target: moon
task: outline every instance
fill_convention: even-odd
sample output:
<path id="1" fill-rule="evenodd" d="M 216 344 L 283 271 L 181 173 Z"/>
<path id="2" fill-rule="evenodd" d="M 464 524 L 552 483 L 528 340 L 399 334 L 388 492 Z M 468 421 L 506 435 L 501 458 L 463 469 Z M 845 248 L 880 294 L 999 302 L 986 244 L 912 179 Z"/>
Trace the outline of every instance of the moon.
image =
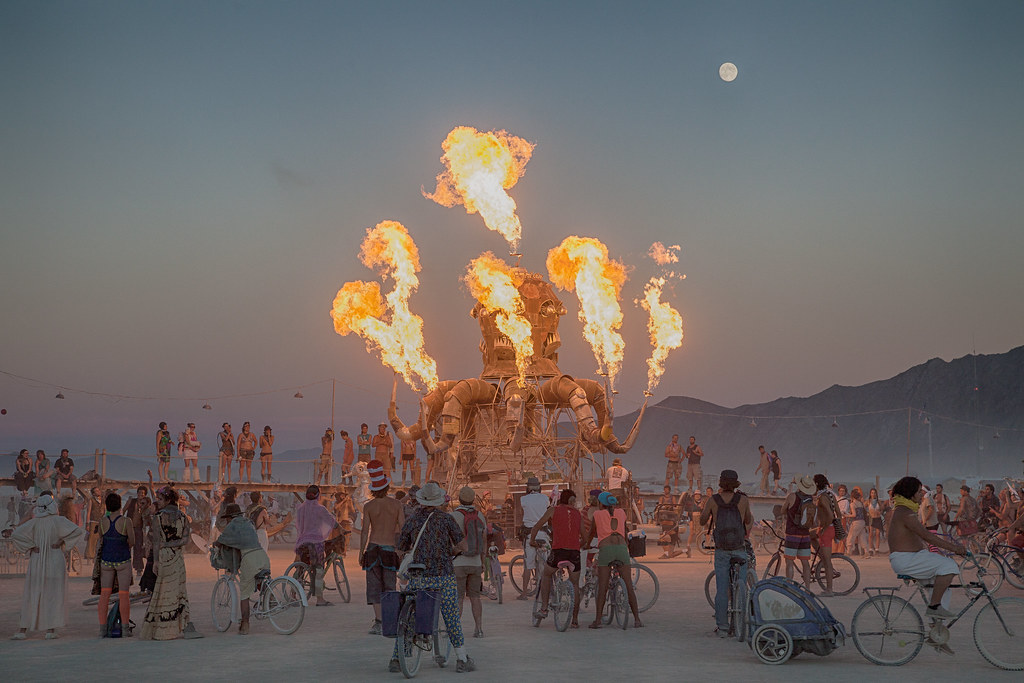
<path id="1" fill-rule="evenodd" d="M 730 62 L 726 62 L 721 65 L 719 69 L 719 74 L 721 79 L 726 82 L 731 82 L 735 80 L 738 74 L 737 66 Z"/>

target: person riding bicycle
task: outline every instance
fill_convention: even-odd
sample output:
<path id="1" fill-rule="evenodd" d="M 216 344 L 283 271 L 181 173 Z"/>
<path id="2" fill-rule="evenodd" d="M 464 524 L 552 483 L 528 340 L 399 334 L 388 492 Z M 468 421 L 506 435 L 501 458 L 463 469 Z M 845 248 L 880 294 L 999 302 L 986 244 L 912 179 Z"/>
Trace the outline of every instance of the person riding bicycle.
<path id="1" fill-rule="evenodd" d="M 542 493 L 540 483 L 537 477 L 531 475 L 526 482 L 526 494 L 521 497 L 519 501 L 522 512 L 522 522 L 518 536 L 523 545 L 524 555 L 524 564 L 522 584 L 524 591 L 516 598 L 520 600 L 526 600 L 530 599 L 526 589 L 537 561 L 537 548 L 539 544 L 531 533 L 533 528 L 548 509 L 550 501 L 546 495 Z"/>
<path id="2" fill-rule="evenodd" d="M 571 562 L 570 578 L 578 593 L 581 559 L 580 550 L 583 537 L 581 513 L 574 507 L 576 498 L 575 493 L 570 489 L 565 489 L 560 494 L 559 501 L 555 506 L 548 509 L 533 528 L 530 537 L 530 543 L 534 542 L 536 535 L 546 524 L 550 523 L 552 551 L 543 570 L 540 583 L 541 607 L 538 616 L 545 618 L 548 613 L 552 577 L 560 562 Z M 580 599 L 574 600 L 571 626 L 577 629 Z"/>
<path id="3" fill-rule="evenodd" d="M 320 503 L 320 488 L 315 484 L 308 486 L 305 494 L 306 500 L 296 507 L 296 528 L 298 536 L 295 547 L 296 561 L 305 563 L 309 568 L 314 593 L 317 598 L 316 606 L 329 606 L 333 604 L 326 600 L 323 595 L 323 586 L 326 556 L 325 541 L 341 527 L 330 511 Z"/>
<path id="4" fill-rule="evenodd" d="M 586 544 L 595 536 L 598 540 L 598 586 L 596 598 L 596 618 L 588 627 L 594 629 L 602 629 L 602 617 L 611 571 L 611 564 L 617 561 L 623 568 L 623 582 L 627 592 L 629 605 L 634 617 L 636 629 L 643 627 L 639 614 L 638 605 L 633 585 L 628 568 L 631 564 L 626 537 L 626 512 L 617 506 L 619 500 L 606 490 L 597 497 L 601 508 L 593 513 L 593 523 Z"/>
<path id="5" fill-rule="evenodd" d="M 475 670 L 475 663 L 467 654 L 462 630 L 453 560 L 454 553 L 467 551 L 468 547 L 462 532 L 454 518 L 443 510 L 447 502 L 446 492 L 437 483 L 430 481 L 415 494 L 419 507 L 403 526 L 399 536 L 398 549 L 403 554 L 411 551 L 415 545 L 413 562 L 424 566 L 422 573 L 411 577 L 406 590 L 435 590 L 440 592 L 440 609 L 448 634 L 457 656 L 456 672 L 467 672 Z M 389 664 L 389 672 L 397 672 L 401 670 L 398 658 L 401 639 L 396 639 L 392 658 Z"/>
<path id="6" fill-rule="evenodd" d="M 750 510 L 749 500 L 746 495 L 738 491 L 740 482 L 736 471 L 727 469 L 721 472 L 719 482 L 719 492 L 709 499 L 700 515 L 700 525 L 704 526 L 712 521 L 715 544 L 714 566 L 716 578 L 715 614 L 716 628 L 713 633 L 720 638 L 728 637 L 729 624 L 728 607 L 730 588 L 729 568 L 733 558 L 748 559 L 745 543 L 754 520 Z M 744 586 L 746 582 L 747 563 L 737 565 L 739 583 Z"/>
<path id="7" fill-rule="evenodd" d="M 214 544 L 232 550 L 231 568 L 237 568 L 241 611 L 241 619 L 238 632 L 241 636 L 249 633 L 250 607 L 250 596 L 257 590 L 256 577 L 262 572 L 270 572 L 270 561 L 268 555 L 261 545 L 255 526 L 243 513 L 239 504 L 232 503 L 227 505 L 221 517 L 226 524 Z"/>
<path id="8" fill-rule="evenodd" d="M 893 491 L 895 506 L 889 531 L 890 566 L 897 575 L 905 575 L 924 580 L 933 580 L 934 586 L 925 616 L 936 619 L 947 619 L 957 616 L 949 610 L 950 596 L 948 589 L 954 578 L 959 572 L 957 564 L 953 559 L 929 550 L 928 545 L 933 545 L 960 555 L 967 555 L 968 551 L 962 545 L 950 542 L 926 530 L 918 515 L 918 509 L 924 494 L 922 483 L 916 477 L 904 477 L 894 485 Z M 948 654 L 953 654 L 948 645 L 925 642 Z"/>

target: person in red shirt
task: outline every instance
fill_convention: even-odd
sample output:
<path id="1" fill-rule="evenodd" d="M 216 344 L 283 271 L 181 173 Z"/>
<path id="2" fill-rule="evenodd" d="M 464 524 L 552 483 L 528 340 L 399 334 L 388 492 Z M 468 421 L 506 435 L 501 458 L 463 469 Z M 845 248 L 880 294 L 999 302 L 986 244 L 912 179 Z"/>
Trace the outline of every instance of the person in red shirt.
<path id="1" fill-rule="evenodd" d="M 572 583 L 578 596 L 581 565 L 580 549 L 583 539 L 582 515 L 575 507 L 576 495 L 571 489 L 565 489 L 560 494 L 558 503 L 546 511 L 531 531 L 530 542 L 535 541 L 537 532 L 550 522 L 552 551 L 543 570 L 540 587 L 541 595 L 541 608 L 537 615 L 542 618 L 547 617 L 553 575 L 559 563 L 567 561 L 573 563 L 570 575 Z M 571 628 L 578 628 L 579 599 L 574 600 Z"/>

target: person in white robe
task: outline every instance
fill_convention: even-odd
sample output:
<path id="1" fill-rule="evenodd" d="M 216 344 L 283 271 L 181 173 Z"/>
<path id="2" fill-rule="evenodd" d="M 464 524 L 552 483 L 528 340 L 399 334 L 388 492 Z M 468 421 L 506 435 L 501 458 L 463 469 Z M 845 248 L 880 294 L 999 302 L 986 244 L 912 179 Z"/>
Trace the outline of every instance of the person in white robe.
<path id="1" fill-rule="evenodd" d="M 29 556 L 21 607 L 20 630 L 12 636 L 13 641 L 26 639 L 28 631 L 46 631 L 46 639 L 54 639 L 58 637 L 56 629 L 65 625 L 67 614 L 67 579 L 66 562 L 63 549 L 72 546 L 85 536 L 84 530 L 66 518 L 58 514 L 58 504 L 51 492 L 45 492 L 37 498 L 33 517 L 14 529 L 11 538 L 15 547 Z"/>

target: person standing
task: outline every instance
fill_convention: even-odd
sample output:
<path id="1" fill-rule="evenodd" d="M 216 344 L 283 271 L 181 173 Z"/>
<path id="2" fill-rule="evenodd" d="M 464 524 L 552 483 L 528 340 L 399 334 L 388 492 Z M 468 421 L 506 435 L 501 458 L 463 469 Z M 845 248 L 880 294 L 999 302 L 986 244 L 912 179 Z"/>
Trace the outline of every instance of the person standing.
<path id="1" fill-rule="evenodd" d="M 834 553 L 845 553 L 847 550 L 847 541 L 849 534 L 849 525 L 852 514 L 851 509 L 851 503 L 847 486 L 843 484 L 839 484 L 835 488 L 837 508 L 839 512 L 839 517 L 842 527 L 848 534 L 842 538 L 837 538 L 835 542 Z"/>
<path id="2" fill-rule="evenodd" d="M 371 449 L 372 437 L 368 433 L 368 424 L 362 423 L 360 427 L 360 432 L 357 436 L 357 453 L 359 462 L 368 463 L 371 459 Z"/>
<path id="3" fill-rule="evenodd" d="M 260 448 L 261 480 L 265 482 L 270 481 L 272 476 L 273 446 L 275 439 L 272 433 L 272 428 L 268 425 L 264 427 L 263 433 L 260 437 L 259 442 Z"/>
<path id="4" fill-rule="evenodd" d="M 417 442 L 414 438 L 413 440 L 401 440 L 400 451 L 401 456 L 402 478 L 402 484 L 404 487 L 406 480 L 406 474 L 408 471 L 410 483 L 412 483 L 414 467 L 417 457 Z"/>
<path id="5" fill-rule="evenodd" d="M 96 552 L 100 537 L 99 526 L 99 522 L 103 515 L 104 505 L 101 495 L 101 490 L 97 487 L 93 487 L 90 491 L 90 496 L 87 502 L 88 506 L 88 514 L 87 529 L 89 534 L 84 558 L 88 560 L 93 560 L 96 556 Z"/>
<path id="6" fill-rule="evenodd" d="M 814 526 L 813 519 L 809 525 L 805 525 L 802 516 L 802 509 L 809 503 L 813 505 L 812 497 L 817 488 L 813 478 L 805 475 L 796 480 L 797 490 L 789 493 L 782 507 L 782 512 L 785 516 L 786 522 L 785 539 L 783 544 L 787 578 L 793 579 L 795 572 L 795 564 L 797 560 L 801 561 L 803 582 L 807 592 L 811 591 L 810 563 L 811 547 L 810 528 Z"/>
<path id="7" fill-rule="evenodd" d="M 250 503 L 245 512 L 245 516 L 252 524 L 256 532 L 260 547 L 266 552 L 269 548 L 269 539 L 266 526 L 269 522 L 269 512 L 262 502 L 262 493 L 259 491 L 253 491 L 249 493 Z"/>
<path id="8" fill-rule="evenodd" d="M 876 488 L 872 487 L 869 491 L 868 498 L 865 504 L 868 522 L 868 552 L 870 558 L 880 552 L 880 544 L 882 529 L 882 509 Z"/>
<path id="9" fill-rule="evenodd" d="M 405 505 L 388 495 L 391 481 L 382 462 L 375 459 L 368 462 L 367 472 L 370 476 L 371 499 L 364 504 L 360 540 L 359 563 L 366 573 L 366 598 L 374 613 L 375 618 L 368 633 L 380 635 L 381 631 L 381 597 L 383 592 L 395 590 L 397 578 L 396 574 L 400 561 L 397 549 L 397 539 L 405 520 Z"/>
<path id="10" fill-rule="evenodd" d="M 73 547 L 84 534 L 82 529 L 66 518 L 57 514 L 58 505 L 51 492 L 46 491 L 37 498 L 32 518 L 15 528 L 11 534 L 11 542 L 17 550 L 29 556 L 22 597 L 19 630 L 12 636 L 12 640 L 25 640 L 29 631 L 46 631 L 45 639 L 54 639 L 58 637 L 56 629 L 65 626 L 67 611 L 67 570 L 63 549 Z"/>
<path id="11" fill-rule="evenodd" d="M 524 550 L 524 563 L 522 583 L 524 590 L 516 599 L 521 600 L 529 600 L 526 590 L 533 572 L 537 564 L 537 548 L 536 535 L 532 534 L 532 530 L 546 511 L 550 502 L 547 496 L 542 493 L 539 478 L 532 476 L 526 481 L 526 492 L 519 500 L 522 521 L 518 535 Z"/>
<path id="12" fill-rule="evenodd" d="M 74 462 L 69 456 L 69 449 L 62 449 L 60 456 L 54 464 L 54 468 L 56 475 L 56 489 L 58 493 L 66 483 L 73 491 L 76 488 L 77 480 L 74 474 Z"/>
<path id="13" fill-rule="evenodd" d="M 333 429 L 328 427 L 321 439 L 322 449 L 314 478 L 314 483 L 319 485 L 322 479 L 324 485 L 330 485 L 330 473 L 333 462 L 333 446 L 334 434 Z"/>
<path id="14" fill-rule="evenodd" d="M 671 484 L 676 490 L 679 486 L 679 481 L 682 474 L 682 447 L 678 440 L 679 434 L 673 434 L 670 442 L 665 450 L 665 458 L 667 459 L 665 485 L 667 486 Z"/>
<path id="15" fill-rule="evenodd" d="M 378 426 L 378 433 L 372 437 L 372 445 L 374 449 L 374 459 L 383 463 L 386 475 L 390 476 L 394 468 L 393 449 L 393 441 L 391 435 L 387 431 L 387 423 L 380 423 Z"/>
<path id="16" fill-rule="evenodd" d="M 448 503 L 445 491 L 439 485 L 431 481 L 418 490 L 416 496 L 420 508 L 403 525 L 399 536 L 398 547 L 401 553 L 413 552 L 413 562 L 424 565 L 423 575 L 411 578 L 408 590 L 436 590 L 440 592 L 440 608 L 448 634 L 456 653 L 456 673 L 475 671 L 475 662 L 467 654 L 458 607 L 458 598 L 452 558 L 456 553 L 466 551 L 467 545 L 455 520 L 441 509 Z M 399 639 L 396 639 L 388 672 L 400 672 L 398 657 Z M 421 542 L 416 543 L 417 536 Z"/>
<path id="17" fill-rule="evenodd" d="M 353 442 L 347 431 L 342 430 L 338 433 L 344 442 L 344 449 L 342 467 L 342 483 L 351 483 L 351 478 L 352 468 L 354 461 L 354 455 Z"/>
<path id="18" fill-rule="evenodd" d="M 690 490 L 699 490 L 702 483 L 702 469 L 701 462 L 704 455 L 702 448 L 696 443 L 694 435 L 689 438 L 689 444 L 686 450 L 687 466 L 687 476 L 688 486 Z"/>
<path id="19" fill-rule="evenodd" d="M 329 606 L 333 605 L 323 597 L 326 553 L 325 542 L 339 525 L 332 515 L 320 502 L 320 489 L 317 484 L 308 485 L 305 495 L 306 500 L 296 508 L 296 527 L 298 536 L 295 547 L 296 561 L 303 562 L 309 567 L 314 594 L 317 599 L 316 606 Z"/>
<path id="20" fill-rule="evenodd" d="M 201 443 L 195 433 L 195 424 L 190 421 L 187 425 L 186 430 L 179 435 L 178 448 L 184 462 L 183 482 L 190 482 L 193 477 L 197 484 L 200 480 L 198 465 L 198 454 L 201 447 Z"/>
<path id="21" fill-rule="evenodd" d="M 99 529 L 103 542 L 100 551 L 100 579 L 101 591 L 98 606 L 98 613 L 101 639 L 108 636 L 107 614 L 115 577 L 118 584 L 118 609 L 121 619 L 123 636 L 130 638 L 133 634 L 129 627 L 130 621 L 130 609 L 129 590 L 131 583 L 131 548 L 135 544 L 134 529 L 129 518 L 121 513 L 122 502 L 120 495 L 115 492 L 109 492 L 105 498 L 106 515 L 100 520 Z"/>
<path id="22" fill-rule="evenodd" d="M 347 491 L 343 489 L 338 489 L 334 495 L 333 513 L 343 533 L 341 544 L 341 551 L 342 557 L 346 557 L 346 551 L 348 543 L 348 536 L 352 532 L 357 512 L 353 502 Z"/>
<path id="23" fill-rule="evenodd" d="M 779 495 L 782 490 L 779 484 L 781 477 L 781 459 L 778 454 L 778 451 L 774 449 L 770 451 L 770 457 L 769 459 L 772 473 L 773 481 L 771 492 L 772 495 Z"/>
<path id="24" fill-rule="evenodd" d="M 151 527 L 151 539 L 154 561 L 153 568 L 156 578 L 151 599 L 141 627 L 140 638 L 146 640 L 169 640 L 180 637 L 189 623 L 189 604 L 186 589 L 185 564 L 182 549 L 190 537 L 189 525 L 186 517 L 177 507 L 178 493 L 166 485 L 158 491 L 155 498 L 156 511 Z"/>
<path id="25" fill-rule="evenodd" d="M 541 607 L 539 616 L 544 619 L 547 615 L 553 575 L 561 562 L 571 562 L 570 579 L 578 596 L 579 588 L 579 578 L 582 567 L 581 560 L 581 549 L 584 538 L 581 512 L 575 509 L 576 496 L 572 489 L 565 489 L 560 494 L 558 502 L 555 506 L 549 508 L 534 527 L 531 533 L 531 542 L 539 530 L 546 524 L 550 524 L 552 540 L 552 551 L 544 567 L 540 583 Z M 580 599 L 574 599 L 571 628 L 579 628 L 578 620 Z"/>
<path id="26" fill-rule="evenodd" d="M 458 596 L 459 614 L 461 619 L 465 598 L 469 598 L 475 626 L 474 637 L 483 637 L 482 622 L 482 585 L 483 557 L 487 548 L 487 519 L 474 505 L 476 495 L 473 489 L 467 486 L 461 489 L 458 497 L 459 506 L 450 513 L 464 536 L 467 548 L 453 559 L 454 574 Z"/>
<path id="27" fill-rule="evenodd" d="M 242 430 L 237 439 L 238 455 L 238 482 L 242 482 L 243 472 L 247 483 L 251 483 L 251 472 L 252 462 L 255 456 L 257 441 L 255 434 L 251 432 L 250 422 L 247 421 L 243 423 Z"/>
<path id="28" fill-rule="evenodd" d="M 760 459 L 758 467 L 755 471 L 755 475 L 760 473 L 760 495 L 768 495 L 768 487 L 771 474 L 770 458 L 768 453 L 765 449 L 765 445 L 758 445 Z"/>
<path id="29" fill-rule="evenodd" d="M 133 538 L 132 551 L 133 567 L 138 575 L 141 575 L 145 567 L 145 563 L 148 552 L 146 545 L 147 536 L 146 529 L 151 523 L 152 515 L 152 503 L 145 486 L 138 486 L 136 496 L 130 500 L 125 510 L 125 515 L 131 523 L 133 530 Z"/>
<path id="30" fill-rule="evenodd" d="M 219 444 L 219 474 L 218 481 L 224 483 L 230 483 L 231 467 L 234 458 L 235 448 L 234 438 L 231 425 L 226 422 L 222 424 L 222 431 L 218 434 Z"/>
<path id="31" fill-rule="evenodd" d="M 863 494 L 860 486 L 854 486 L 851 492 L 851 511 L 848 546 L 850 555 L 858 555 L 863 556 L 867 554 L 867 518 L 866 511 L 863 501 Z"/>
<path id="32" fill-rule="evenodd" d="M 951 504 L 949 497 L 944 492 L 943 485 L 939 483 L 935 485 L 935 492 L 933 496 L 934 501 L 939 524 L 939 531 L 944 534 L 949 533 L 949 527 Z"/>
<path id="33" fill-rule="evenodd" d="M 606 471 L 607 484 L 608 492 L 615 496 L 625 509 L 625 492 L 626 482 L 631 479 L 631 473 L 623 466 L 620 458 L 614 458 L 612 464 Z"/>
<path id="34" fill-rule="evenodd" d="M 171 458 L 171 448 L 172 440 L 166 422 L 160 422 L 158 426 L 158 430 L 156 434 L 156 446 L 158 462 L 158 477 L 160 481 L 167 481 L 169 478 L 169 470 Z"/>
<path id="35" fill-rule="evenodd" d="M 729 637 L 728 605 L 730 589 L 729 569 L 733 558 L 743 559 L 744 563 L 737 566 L 740 585 L 745 585 L 748 555 L 744 544 L 754 521 L 747 496 L 738 490 L 740 483 L 736 471 L 727 469 L 720 472 L 719 491 L 710 498 L 700 516 L 700 525 L 711 524 L 715 542 L 714 565 L 716 585 L 715 607 L 716 635 L 721 638 Z"/>
<path id="36" fill-rule="evenodd" d="M 835 539 L 835 527 L 834 520 L 838 513 L 836 502 L 827 477 L 821 473 L 813 475 L 813 480 L 816 489 L 815 500 L 816 509 L 815 518 L 815 528 L 811 529 L 812 547 L 817 547 L 818 552 L 825 570 L 825 591 L 819 595 L 823 597 L 834 597 L 833 586 L 834 574 L 832 562 L 832 549 Z"/>

